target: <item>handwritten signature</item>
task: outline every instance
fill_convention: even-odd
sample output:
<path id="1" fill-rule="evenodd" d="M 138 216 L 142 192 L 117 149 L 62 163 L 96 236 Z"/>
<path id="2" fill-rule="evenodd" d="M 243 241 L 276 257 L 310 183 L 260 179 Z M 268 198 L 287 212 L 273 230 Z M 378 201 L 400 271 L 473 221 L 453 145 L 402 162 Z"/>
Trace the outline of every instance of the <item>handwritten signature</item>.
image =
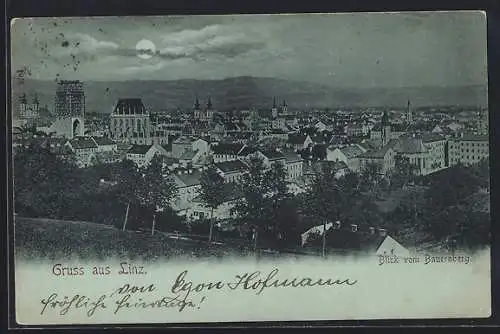
<path id="1" fill-rule="evenodd" d="M 279 279 L 279 269 L 274 269 L 267 274 L 259 271 L 235 275 L 234 280 L 225 282 L 221 281 L 196 283 L 189 279 L 187 270 L 180 273 L 176 278 L 170 288 L 171 296 L 157 296 L 157 287 L 153 284 L 141 286 L 136 286 L 129 284 L 124 284 L 109 294 L 102 294 L 96 299 L 80 294 L 72 296 L 60 296 L 56 293 L 52 293 L 46 298 L 41 300 L 41 316 L 47 313 L 50 308 L 62 316 L 68 315 L 71 310 L 83 309 L 88 317 L 93 317 L 99 310 L 112 309 L 113 314 L 129 309 L 173 308 L 181 312 L 187 309 L 199 309 L 206 297 L 202 296 L 199 301 L 194 301 L 191 295 L 204 293 L 211 290 L 218 291 L 251 291 L 260 296 L 266 289 L 275 288 L 299 288 L 344 286 L 351 286 L 357 284 L 358 280 L 343 279 L 300 277 Z"/>

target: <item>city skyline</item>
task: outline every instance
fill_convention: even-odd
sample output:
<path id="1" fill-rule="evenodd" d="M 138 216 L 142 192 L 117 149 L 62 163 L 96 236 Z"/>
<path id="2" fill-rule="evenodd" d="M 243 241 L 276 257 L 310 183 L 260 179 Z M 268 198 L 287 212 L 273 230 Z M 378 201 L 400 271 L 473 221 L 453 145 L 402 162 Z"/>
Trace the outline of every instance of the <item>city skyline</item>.
<path id="1" fill-rule="evenodd" d="M 486 85 L 486 21 L 483 13 L 457 12 L 419 12 L 415 13 L 384 13 L 272 15 L 156 17 L 44 18 L 20 19 L 12 23 L 12 60 L 13 72 L 26 67 L 30 69 L 31 78 L 40 80 L 75 79 L 88 81 L 161 80 L 197 79 L 206 80 L 238 76 L 255 76 L 307 81 L 339 87 L 392 87 Z M 35 52 L 27 53 L 21 50 L 31 46 Z M 155 49 L 145 52 L 137 52 L 142 47 Z"/>

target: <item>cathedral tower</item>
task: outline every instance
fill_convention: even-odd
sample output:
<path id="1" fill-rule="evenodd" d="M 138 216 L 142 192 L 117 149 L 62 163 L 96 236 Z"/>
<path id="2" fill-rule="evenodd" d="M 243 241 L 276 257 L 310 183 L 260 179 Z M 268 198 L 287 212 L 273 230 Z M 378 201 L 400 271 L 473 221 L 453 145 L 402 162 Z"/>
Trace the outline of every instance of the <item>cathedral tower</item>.
<path id="1" fill-rule="evenodd" d="M 384 147 L 389 142 L 391 135 L 391 126 L 389 118 L 387 111 L 384 111 L 382 118 L 381 124 L 382 138 L 382 147 Z"/>

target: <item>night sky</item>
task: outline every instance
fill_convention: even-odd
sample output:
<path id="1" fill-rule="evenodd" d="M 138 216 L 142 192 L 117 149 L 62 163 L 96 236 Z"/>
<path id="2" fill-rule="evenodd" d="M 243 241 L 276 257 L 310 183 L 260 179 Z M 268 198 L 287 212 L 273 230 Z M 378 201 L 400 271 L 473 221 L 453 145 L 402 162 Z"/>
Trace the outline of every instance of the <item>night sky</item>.
<path id="1" fill-rule="evenodd" d="M 481 12 L 422 13 L 381 13 L 218 16 L 65 18 L 50 18 L 18 19 L 12 23 L 12 61 L 13 71 L 29 67 L 29 77 L 42 80 L 69 79 L 114 81 L 123 80 L 172 80 L 188 78 L 205 79 L 218 79 L 235 76 L 273 77 L 321 83 L 342 87 L 456 86 L 486 83 L 486 17 Z M 151 41 L 155 50 L 137 51 L 136 44 L 143 39 Z"/>

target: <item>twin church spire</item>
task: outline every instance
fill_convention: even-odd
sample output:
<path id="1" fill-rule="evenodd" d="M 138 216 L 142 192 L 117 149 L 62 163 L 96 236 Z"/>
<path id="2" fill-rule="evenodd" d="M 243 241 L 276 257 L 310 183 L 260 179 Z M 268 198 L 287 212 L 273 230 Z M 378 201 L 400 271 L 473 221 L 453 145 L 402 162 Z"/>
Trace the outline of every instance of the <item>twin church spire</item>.
<path id="1" fill-rule="evenodd" d="M 194 109 L 196 110 L 200 110 L 200 104 L 198 96 L 196 96 L 194 105 Z M 206 109 L 212 109 L 213 107 L 212 100 L 211 102 L 211 98 L 209 95 L 207 102 Z"/>

